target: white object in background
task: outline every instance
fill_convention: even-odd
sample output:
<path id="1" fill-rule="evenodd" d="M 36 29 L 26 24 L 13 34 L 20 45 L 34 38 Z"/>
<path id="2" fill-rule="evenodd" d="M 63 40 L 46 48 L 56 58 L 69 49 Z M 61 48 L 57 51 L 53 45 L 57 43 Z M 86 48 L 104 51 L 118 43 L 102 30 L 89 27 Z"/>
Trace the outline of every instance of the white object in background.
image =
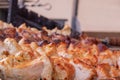
<path id="1" fill-rule="evenodd" d="M 82 31 L 97 32 L 120 32 L 120 0 L 80 0 L 79 3 L 79 11 L 78 18 L 80 21 Z"/>

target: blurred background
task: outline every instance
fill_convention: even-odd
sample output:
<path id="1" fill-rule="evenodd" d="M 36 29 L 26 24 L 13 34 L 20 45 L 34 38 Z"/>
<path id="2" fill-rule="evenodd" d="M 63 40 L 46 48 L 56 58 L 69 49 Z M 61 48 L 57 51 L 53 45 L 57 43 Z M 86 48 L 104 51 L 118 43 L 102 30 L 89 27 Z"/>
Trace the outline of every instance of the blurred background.
<path id="1" fill-rule="evenodd" d="M 62 24 L 67 24 L 71 26 L 72 26 L 72 20 L 74 16 L 75 11 L 77 12 L 76 17 L 77 17 L 77 21 L 80 26 L 78 26 L 80 30 L 78 30 L 86 33 L 90 36 L 101 38 L 110 37 L 119 37 L 120 33 L 120 0 L 18 0 L 19 9 L 20 8 L 25 7 L 30 11 L 32 11 L 38 14 L 38 15 L 42 15 L 52 20 L 54 20 Z M 0 20 L 7 21 L 8 14 L 9 4 L 11 0 L 0 0 Z M 74 2 L 77 1 L 78 3 Z M 76 6 L 77 4 L 77 8 Z"/>

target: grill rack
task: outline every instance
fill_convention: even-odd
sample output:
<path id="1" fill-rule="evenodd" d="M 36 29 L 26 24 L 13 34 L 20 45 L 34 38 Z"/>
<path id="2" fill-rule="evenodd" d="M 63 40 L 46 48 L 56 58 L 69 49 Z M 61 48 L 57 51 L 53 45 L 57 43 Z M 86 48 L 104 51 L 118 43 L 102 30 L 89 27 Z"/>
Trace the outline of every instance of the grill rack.
<path id="1" fill-rule="evenodd" d="M 18 0 L 9 0 L 9 6 L 8 13 L 7 22 L 10 23 L 11 23 L 15 26 L 19 26 L 23 23 L 26 23 L 27 26 L 34 27 L 38 29 L 40 29 L 44 26 L 45 26 L 49 29 L 52 29 L 56 27 L 59 29 L 62 29 L 64 26 L 64 24 L 62 24 L 53 20 L 46 18 L 48 17 L 41 16 L 43 15 L 38 16 L 38 14 L 32 11 L 29 11 L 25 8 L 27 7 L 19 8 L 18 5 Z"/>

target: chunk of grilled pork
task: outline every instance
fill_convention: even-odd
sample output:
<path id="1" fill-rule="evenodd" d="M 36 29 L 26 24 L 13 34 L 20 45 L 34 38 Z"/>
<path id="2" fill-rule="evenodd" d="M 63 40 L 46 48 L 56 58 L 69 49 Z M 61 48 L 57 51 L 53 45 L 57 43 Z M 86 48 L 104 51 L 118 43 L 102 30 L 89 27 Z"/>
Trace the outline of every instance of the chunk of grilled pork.
<path id="1" fill-rule="evenodd" d="M 93 67 L 91 67 L 85 63 L 81 61 L 78 59 L 74 59 L 69 62 L 74 66 L 75 70 L 75 76 L 74 80 L 92 80 L 96 77 L 96 73 Z"/>
<path id="2" fill-rule="evenodd" d="M 39 79 L 46 80 L 52 80 L 52 68 L 51 64 L 49 60 L 46 56 L 42 56 L 32 60 L 24 61 L 24 58 L 23 61 L 21 57 L 21 59 L 16 59 L 19 58 L 14 56 L 10 56 L 0 61 L 0 76 L 2 79 L 3 80 L 41 80 Z"/>
<path id="3" fill-rule="evenodd" d="M 61 57 L 56 57 L 52 56 L 51 59 L 51 60 L 53 67 L 53 73 L 52 77 L 53 75 L 53 80 L 74 80 L 74 78 L 75 70 L 73 65 L 69 63 L 69 60 L 65 58 Z"/>
<path id="4" fill-rule="evenodd" d="M 1 42 L 0 47 L 1 47 L 0 58 L 1 58 L 0 61 L 0 78 L 2 78 L 2 80 L 40 80 L 38 79 L 47 80 L 51 80 L 52 78 L 52 69 L 53 71 L 51 63 L 49 59 L 45 54 L 44 56 L 42 55 L 41 57 L 40 53 L 38 53 L 34 51 L 32 51 L 32 49 L 29 44 L 19 45 L 16 41 L 15 39 L 8 38 L 3 41 L 5 42 Z M 34 46 L 34 43 L 33 44 Z"/>

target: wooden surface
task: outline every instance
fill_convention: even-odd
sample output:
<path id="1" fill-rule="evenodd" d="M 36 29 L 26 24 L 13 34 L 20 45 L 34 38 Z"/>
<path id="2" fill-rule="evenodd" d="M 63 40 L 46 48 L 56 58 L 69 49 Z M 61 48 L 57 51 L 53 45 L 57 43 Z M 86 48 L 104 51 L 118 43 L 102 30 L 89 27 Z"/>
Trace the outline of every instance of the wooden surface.
<path id="1" fill-rule="evenodd" d="M 119 37 L 120 39 L 120 32 L 85 32 L 88 36 L 100 38 L 111 37 Z"/>

